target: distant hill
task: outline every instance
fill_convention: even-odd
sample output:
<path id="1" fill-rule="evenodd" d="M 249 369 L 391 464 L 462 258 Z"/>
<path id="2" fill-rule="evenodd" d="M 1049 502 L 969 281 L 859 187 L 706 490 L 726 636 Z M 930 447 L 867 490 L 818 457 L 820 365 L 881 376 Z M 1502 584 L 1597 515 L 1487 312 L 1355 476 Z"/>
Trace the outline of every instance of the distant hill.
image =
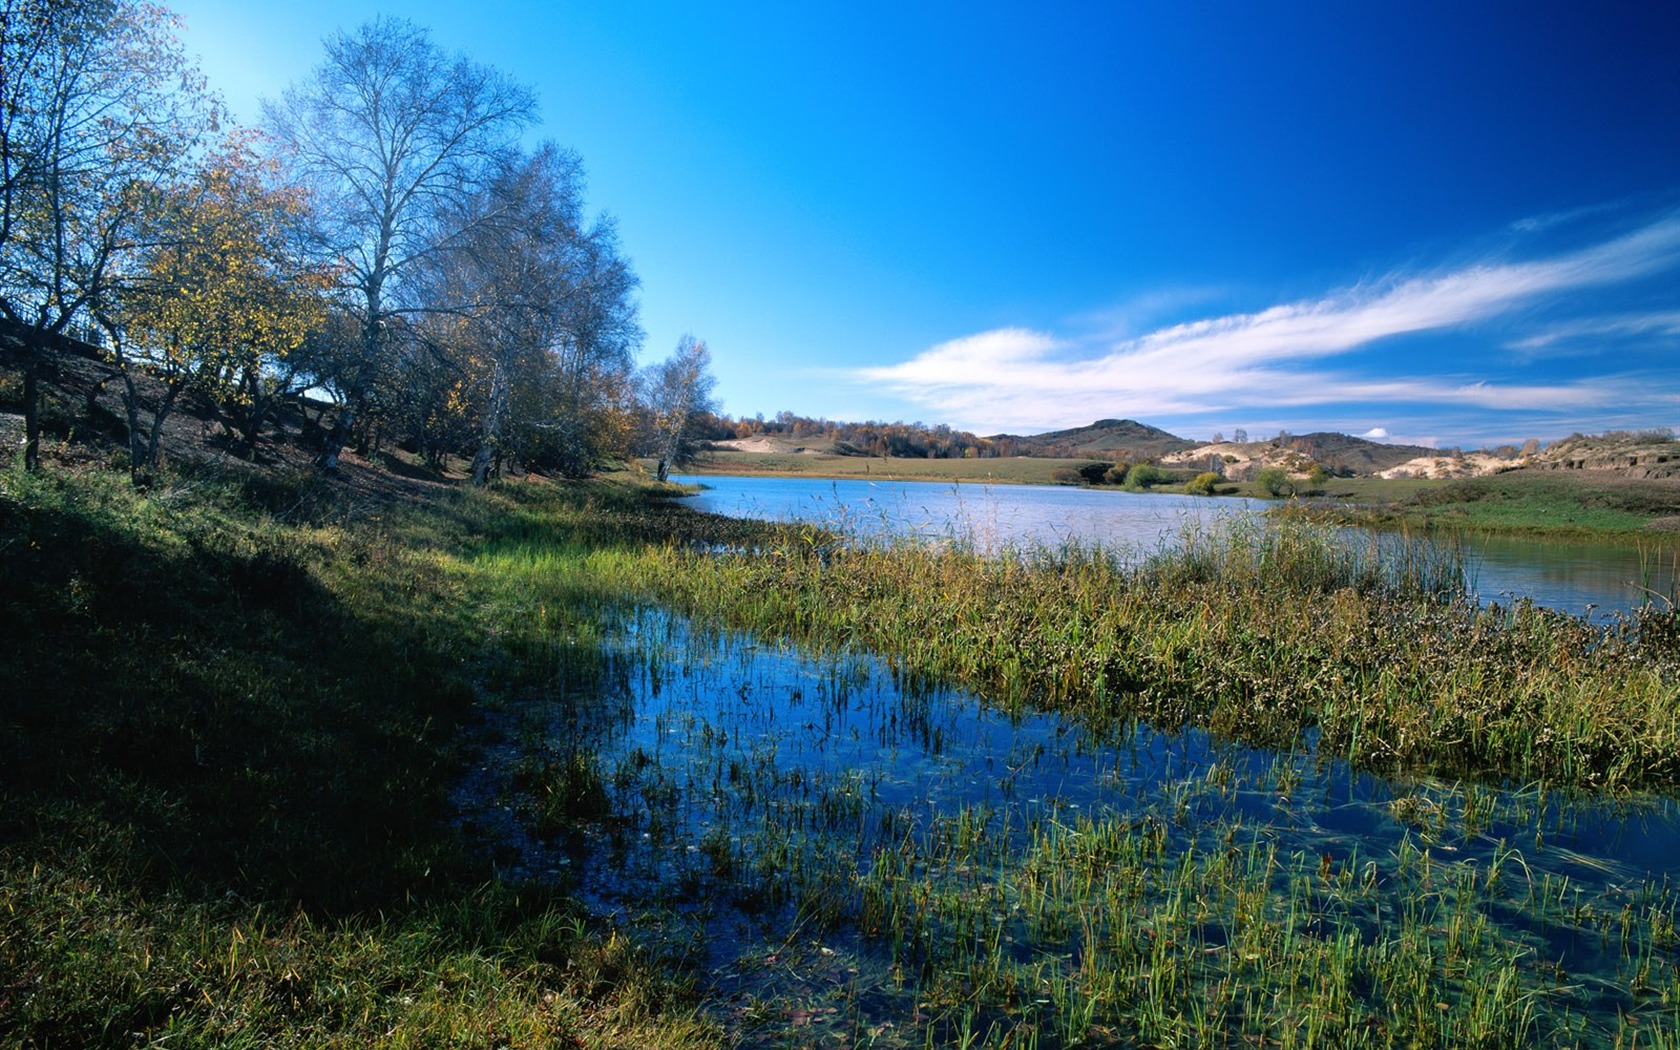
<path id="1" fill-rule="evenodd" d="M 1064 458 L 1088 458 L 1133 461 L 1157 459 L 1197 447 L 1198 443 L 1131 419 L 1103 419 L 1083 427 L 1029 436 L 997 435 L 987 439 L 1010 455 Z"/>
<path id="2" fill-rule="evenodd" d="M 1434 448 L 1401 444 L 1386 444 L 1335 432 L 1316 432 L 1274 440 L 1274 444 L 1296 450 L 1335 473 L 1374 474 L 1395 468 L 1415 459 L 1441 456 L 1442 452 Z"/>

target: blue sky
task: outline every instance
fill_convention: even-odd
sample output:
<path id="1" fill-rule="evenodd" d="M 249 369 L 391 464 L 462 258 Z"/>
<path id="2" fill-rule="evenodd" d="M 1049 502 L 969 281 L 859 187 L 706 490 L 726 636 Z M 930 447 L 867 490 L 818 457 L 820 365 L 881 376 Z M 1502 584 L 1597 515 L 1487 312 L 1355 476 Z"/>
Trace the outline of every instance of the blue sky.
<path id="1" fill-rule="evenodd" d="M 185 42 L 242 120 L 319 61 L 323 35 L 389 12 L 429 26 L 437 43 L 497 67 L 536 90 L 544 122 L 536 134 L 580 151 L 588 168 L 591 207 L 612 213 L 640 278 L 646 360 L 666 355 L 685 332 L 708 341 L 726 412 L 938 421 L 983 433 L 1043 431 L 1127 416 L 1188 436 L 1325 429 L 1465 447 L 1613 428 L 1680 426 L 1680 4 L 1523 2 L 1082 4 L 906 3 L 480 3 L 180 0 Z"/>

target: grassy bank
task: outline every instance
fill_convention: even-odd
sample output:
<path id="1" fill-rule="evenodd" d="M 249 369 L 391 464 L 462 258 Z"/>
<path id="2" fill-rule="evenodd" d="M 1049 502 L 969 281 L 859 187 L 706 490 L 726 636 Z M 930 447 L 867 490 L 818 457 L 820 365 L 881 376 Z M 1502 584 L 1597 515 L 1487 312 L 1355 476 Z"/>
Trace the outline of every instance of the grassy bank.
<path id="1" fill-rule="evenodd" d="M 1631 478 L 1607 471 L 1560 471 L 1518 470 L 1485 477 L 1443 481 L 1364 479 L 1333 480 L 1326 485 L 1327 501 L 1312 501 L 1315 511 L 1328 511 L 1347 522 L 1387 528 L 1543 536 L 1680 547 L 1680 480 Z"/>
<path id="2" fill-rule="evenodd" d="M 528 630 L 493 578 L 462 555 L 496 524 L 504 509 L 495 498 L 463 492 L 428 502 L 365 502 L 309 477 L 243 483 L 186 480 L 141 497 L 112 475 L 90 472 L 0 477 L 0 1046 L 44 1047 L 171 1045 L 692 1045 L 716 1040 L 667 978 L 620 935 L 590 926 L 559 888 L 507 887 L 451 827 L 449 793 L 466 757 L 458 746 L 487 680 Z"/>
<path id="3" fill-rule="evenodd" d="M 1056 473 L 1096 461 L 1086 459 L 1058 459 L 1021 457 L 977 459 L 945 459 L 850 456 L 821 453 L 758 453 L 715 451 L 705 453 L 684 471 L 689 473 L 863 479 L 883 481 L 922 481 L 985 484 L 1059 484 Z"/>

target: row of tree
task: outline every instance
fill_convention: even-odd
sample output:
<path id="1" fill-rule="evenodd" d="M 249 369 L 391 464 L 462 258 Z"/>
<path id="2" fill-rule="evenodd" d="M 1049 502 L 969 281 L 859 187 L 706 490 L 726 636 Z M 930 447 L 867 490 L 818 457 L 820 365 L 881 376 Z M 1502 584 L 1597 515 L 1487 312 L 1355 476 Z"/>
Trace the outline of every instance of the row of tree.
<path id="1" fill-rule="evenodd" d="M 920 422 L 847 422 L 802 416 L 783 410 L 771 418 L 710 416 L 699 431 L 712 440 L 724 440 L 769 435 L 800 439 L 820 438 L 831 442 L 841 450 L 859 454 L 913 458 L 966 458 L 998 456 L 999 442 L 941 424 L 930 426 Z"/>
<path id="2" fill-rule="evenodd" d="M 279 401 L 322 390 L 338 402 L 319 457 L 331 469 L 347 444 L 400 440 L 436 461 L 451 453 L 470 456 L 479 483 L 510 458 L 577 476 L 608 455 L 644 450 L 668 466 L 684 457 L 693 423 L 712 408 L 707 348 L 687 336 L 671 359 L 637 375 L 636 279 L 609 219 L 586 216 L 579 156 L 554 144 L 519 145 L 536 118 L 532 93 L 489 67 L 438 48 L 421 26 L 387 18 L 330 37 L 315 73 L 265 105 L 262 130 L 234 128 L 177 41 L 175 15 L 139 0 L 0 0 L 0 315 L 23 333 L 25 466 L 39 466 L 39 385 L 51 336 L 92 328 L 124 379 L 133 475 L 142 484 L 155 467 L 164 419 L 188 396 L 218 413 L 249 454 Z"/>

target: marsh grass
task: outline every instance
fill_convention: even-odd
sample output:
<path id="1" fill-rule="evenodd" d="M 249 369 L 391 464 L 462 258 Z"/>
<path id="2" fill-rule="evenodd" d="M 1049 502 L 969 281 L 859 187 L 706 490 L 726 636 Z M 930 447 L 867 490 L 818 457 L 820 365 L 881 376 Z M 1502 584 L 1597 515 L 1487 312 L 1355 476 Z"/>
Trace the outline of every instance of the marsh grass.
<path id="1" fill-rule="evenodd" d="M 1600 624 L 1521 602 L 1509 607 L 1477 605 L 1463 597 L 1463 560 L 1448 546 L 1399 536 L 1356 540 L 1307 521 L 1239 518 L 1195 530 L 1149 559 L 1074 545 L 990 557 L 955 543 L 846 544 L 790 527 L 730 554 L 685 543 L 602 547 L 552 573 L 568 587 L 600 594 L 637 594 L 701 618 L 830 650 L 850 646 L 884 654 L 906 674 L 964 685 L 998 704 L 1059 710 L 1096 724 L 1140 719 L 1160 728 L 1199 726 L 1252 743 L 1286 746 L 1312 735 L 1320 749 L 1366 768 L 1604 790 L 1672 786 L 1680 775 L 1680 658 L 1673 609 L 1651 608 Z M 517 562 L 537 554 L 492 546 L 484 557 Z"/>

